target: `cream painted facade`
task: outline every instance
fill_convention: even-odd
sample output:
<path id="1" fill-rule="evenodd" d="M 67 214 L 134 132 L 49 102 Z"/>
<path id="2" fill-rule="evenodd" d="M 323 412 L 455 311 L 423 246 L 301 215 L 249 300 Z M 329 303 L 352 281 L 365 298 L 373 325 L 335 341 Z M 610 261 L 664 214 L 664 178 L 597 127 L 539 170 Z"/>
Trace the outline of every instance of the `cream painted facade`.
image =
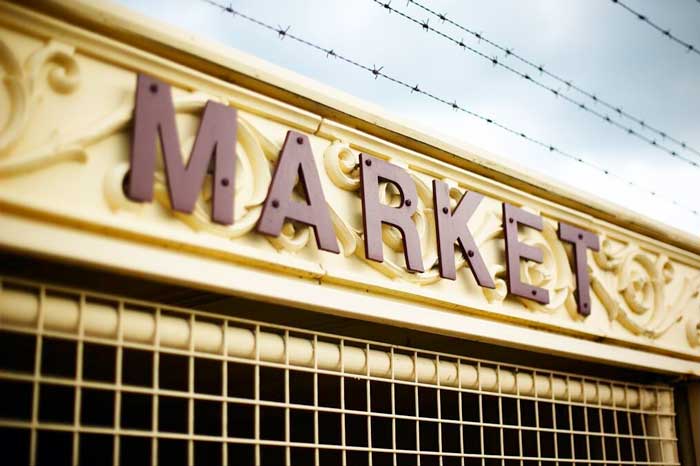
<path id="1" fill-rule="evenodd" d="M 0 96 L 0 247 L 9 252 L 200 290 L 490 344 L 688 380 L 700 378 L 700 240 L 624 210 L 609 201 L 598 200 L 507 166 L 492 154 L 432 137 L 386 116 L 375 107 L 241 53 L 209 44 L 157 25 L 113 5 L 57 0 L 30 5 L 0 2 L 0 58 L 5 87 Z M 231 227 L 211 222 L 208 180 L 192 215 L 171 211 L 161 166 L 158 171 L 153 203 L 134 203 L 125 196 L 122 186 L 129 167 L 129 147 L 137 72 L 171 83 L 182 149 L 189 154 L 205 103 L 210 99 L 238 109 L 235 221 Z M 288 222 L 277 239 L 261 235 L 255 229 L 285 135 L 291 129 L 309 137 L 341 252 L 338 256 L 317 250 L 310 227 Z M 379 263 L 364 258 L 358 157 L 361 152 L 405 168 L 416 184 L 419 198 L 415 221 L 420 235 L 425 273 L 410 273 L 405 269 L 400 234 L 387 227 L 383 233 L 385 262 Z M 494 290 L 479 287 L 462 257 L 457 259 L 457 281 L 439 278 L 431 186 L 433 178 L 447 182 L 456 200 L 468 189 L 486 196 L 469 224 L 497 286 Z M 544 217 L 544 231 L 521 230 L 521 240 L 544 250 L 544 263 L 521 262 L 523 280 L 550 290 L 550 305 L 507 295 L 501 209 L 504 201 Z M 571 249 L 556 238 L 559 220 L 599 234 L 601 251 L 587 253 L 591 280 L 591 315 L 583 319 L 575 310 Z M 0 328 L 36 324 L 42 304 L 12 288 L 0 289 Z M 577 391 L 568 386 L 559 396 L 569 401 L 593 399 L 606 403 L 598 385 L 580 381 Z M 95 334 L 113 334 L 117 327 L 99 330 L 112 315 L 84 312 L 80 330 L 85 331 L 89 314 L 97 320 Z M 513 378 L 517 393 L 538 394 L 536 375 L 526 379 Z M 700 443 L 698 409 L 691 413 L 696 457 Z M 354 373 L 375 374 L 367 352 Z M 677 464 L 672 446 L 660 462 L 630 464 Z M 202 331 L 202 347 L 209 338 L 228 340 L 229 335 Z M 406 368 L 407 378 L 418 377 L 417 359 Z M 397 194 L 388 189 L 382 193 L 387 203 L 397 202 Z M 401 367 L 391 356 L 384 376 Z M 634 404 L 629 394 L 622 395 L 628 407 Z M 695 389 L 690 404 L 700 402 Z M 53 315 L 59 322 L 71 313 Z M 439 372 L 425 380 L 441 380 Z M 72 327 L 58 322 L 56 330 Z M 497 393 L 505 391 L 499 378 Z"/>

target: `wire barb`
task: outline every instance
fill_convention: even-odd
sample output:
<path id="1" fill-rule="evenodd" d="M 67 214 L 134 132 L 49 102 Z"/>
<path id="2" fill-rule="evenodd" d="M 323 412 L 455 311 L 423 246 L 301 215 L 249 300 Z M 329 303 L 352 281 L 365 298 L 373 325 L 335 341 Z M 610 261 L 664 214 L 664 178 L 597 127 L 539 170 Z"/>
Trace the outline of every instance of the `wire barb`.
<path id="1" fill-rule="evenodd" d="M 375 64 L 370 67 L 327 48 L 321 46 L 288 32 L 290 27 L 285 30 L 280 27 L 275 27 L 251 16 L 245 14 L 238 10 L 233 10 L 231 13 L 234 18 L 241 18 L 264 29 L 277 33 L 282 29 L 285 33 L 285 37 L 305 46 L 334 57 L 356 68 L 370 72 L 376 79 L 380 77 L 405 88 L 413 93 L 420 94 L 432 100 L 450 107 L 455 111 L 459 111 L 485 122 L 496 126 L 502 130 L 519 137 L 550 151 L 550 152 L 569 159 L 587 166 L 599 172 L 613 177 L 650 195 L 654 191 L 622 176 L 611 173 L 608 169 L 588 160 L 572 154 L 540 140 L 529 136 L 506 125 L 459 105 L 456 100 L 449 100 L 422 89 L 417 84 L 413 85 L 406 81 L 382 72 L 383 67 L 377 68 Z M 680 203 L 674 199 L 663 198 L 675 205 L 697 216 L 699 215 L 697 211 Z M 200 0 L 227 12 L 227 7 L 213 0 Z M 415 0 L 407 0 L 415 4 Z"/>
<path id="2" fill-rule="evenodd" d="M 287 28 L 283 28 L 280 26 L 279 25 L 277 31 L 280 39 L 284 39 L 286 36 L 291 27 L 292 26 L 287 26 Z"/>

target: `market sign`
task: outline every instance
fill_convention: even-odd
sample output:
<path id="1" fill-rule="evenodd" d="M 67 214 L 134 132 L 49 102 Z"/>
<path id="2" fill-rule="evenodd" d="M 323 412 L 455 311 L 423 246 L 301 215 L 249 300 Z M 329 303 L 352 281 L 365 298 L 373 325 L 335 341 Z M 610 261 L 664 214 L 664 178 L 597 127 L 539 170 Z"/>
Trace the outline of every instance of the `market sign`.
<path id="1" fill-rule="evenodd" d="M 129 177 L 125 192 L 132 201 L 152 202 L 159 141 L 165 168 L 166 185 L 172 210 L 192 214 L 208 173 L 213 172 L 211 221 L 223 225 L 231 225 L 234 221 L 237 111 L 233 108 L 211 101 L 207 102 L 187 165 L 183 162 L 170 86 L 149 76 L 139 75 L 137 82 Z M 290 129 L 286 135 L 256 229 L 259 233 L 275 237 L 280 235 L 285 221 L 295 221 L 313 228 L 318 249 L 336 254 L 340 252 L 308 136 Z M 416 211 L 418 196 L 415 183 L 405 169 L 361 152 L 359 159 L 365 258 L 383 263 L 382 225 L 390 225 L 401 233 L 406 268 L 413 273 L 424 272 L 419 234 L 412 218 Z M 440 276 L 445 279 L 456 280 L 454 248 L 456 242 L 480 287 L 494 289 L 495 285 L 467 223 L 483 199 L 482 194 L 466 191 L 453 210 L 450 205 L 449 188 L 444 181 L 432 180 L 433 205 Z M 546 305 L 550 300 L 548 290 L 523 282 L 520 275 L 521 260 L 543 263 L 543 250 L 518 240 L 519 227 L 543 230 L 543 218 L 508 203 L 502 203 L 506 263 L 507 289 L 510 294 Z M 558 240 L 573 245 L 577 311 L 582 317 L 590 314 L 590 301 L 587 250 L 599 251 L 599 237 L 591 232 L 559 221 Z M 381 182 L 389 182 L 400 192 L 399 206 L 391 206 L 381 202 L 379 192 Z M 295 200 L 292 195 L 299 180 L 306 201 Z"/>

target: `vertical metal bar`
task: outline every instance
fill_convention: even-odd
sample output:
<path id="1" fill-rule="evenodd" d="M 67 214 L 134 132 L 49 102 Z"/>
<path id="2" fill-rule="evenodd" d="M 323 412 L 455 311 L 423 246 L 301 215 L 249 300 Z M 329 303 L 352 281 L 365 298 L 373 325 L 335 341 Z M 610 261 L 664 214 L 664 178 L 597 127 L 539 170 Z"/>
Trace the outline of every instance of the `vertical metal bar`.
<path id="1" fill-rule="evenodd" d="M 314 366 L 313 377 L 314 382 L 313 391 L 313 398 L 314 408 L 313 412 L 314 418 L 314 466 L 320 466 L 319 435 L 319 415 L 318 392 L 318 336 L 314 333 L 313 340 L 313 368 Z"/>
<path id="2" fill-rule="evenodd" d="M 31 430 L 30 433 L 30 464 L 35 465 L 37 461 L 38 426 L 39 422 L 38 418 L 40 386 L 39 381 L 41 377 L 41 371 L 43 346 L 43 329 L 46 298 L 46 292 L 43 286 L 39 288 L 39 293 L 37 319 L 37 331 L 33 379 L 32 408 Z"/>
<path id="3" fill-rule="evenodd" d="M 520 461 L 519 460 L 520 466 L 523 466 L 524 462 L 523 459 L 524 455 L 523 451 L 522 430 L 521 395 L 520 391 L 519 376 L 519 372 L 518 368 L 515 368 L 514 373 L 515 380 L 516 400 L 517 419 L 518 431 L 518 442 Z"/>
<path id="4" fill-rule="evenodd" d="M 555 387 L 554 376 L 551 372 L 549 376 L 550 380 L 550 397 L 549 402 L 551 407 L 552 415 L 552 422 L 554 434 L 553 435 L 554 439 L 553 443 L 555 460 L 556 460 L 555 464 L 559 466 L 558 439 L 558 429 L 556 417 L 555 394 Z"/>
<path id="5" fill-rule="evenodd" d="M 395 358 L 394 347 L 392 346 L 390 351 L 391 357 L 390 365 L 391 373 L 391 382 L 390 386 L 391 390 L 391 405 L 392 437 L 392 462 L 393 466 L 398 466 L 397 460 L 397 456 L 396 449 L 397 451 L 396 438 L 396 417 L 395 394 Z"/>
<path id="6" fill-rule="evenodd" d="M 435 363 L 436 365 L 436 377 L 437 387 L 436 391 L 437 397 L 437 405 L 438 427 L 438 441 L 439 463 L 440 466 L 443 466 L 442 443 L 442 425 L 441 402 L 441 398 L 440 383 L 441 385 L 440 370 L 441 365 L 440 362 L 440 356 L 436 355 Z"/>
<path id="7" fill-rule="evenodd" d="M 153 344 L 154 348 L 153 355 L 153 369 L 152 380 L 154 391 L 152 398 L 153 409 L 152 412 L 152 462 L 151 466 L 158 466 L 158 450 L 159 446 L 158 442 L 159 422 L 159 402 L 160 384 L 159 375 L 160 353 L 160 341 L 161 319 L 161 308 L 157 306 L 155 317 L 155 331 Z"/>
<path id="8" fill-rule="evenodd" d="M 117 306 L 117 334 L 116 357 L 115 380 L 116 385 L 115 398 L 114 428 L 119 433 L 115 435 L 113 453 L 113 466 L 118 466 L 120 462 L 121 423 L 121 405 L 123 385 L 122 386 L 123 358 L 123 311 L 124 303 L 120 300 Z"/>
<path id="9" fill-rule="evenodd" d="M 600 439 L 603 458 L 604 465 L 607 461 L 606 442 L 606 436 L 602 407 L 602 394 L 600 388 L 600 381 L 596 381 L 598 396 L 598 406 L 599 424 L 601 436 Z"/>
<path id="10" fill-rule="evenodd" d="M 415 422 L 416 443 L 417 461 L 417 465 L 421 466 L 421 458 L 420 451 L 421 453 L 420 440 L 420 424 L 419 417 L 420 419 L 419 401 L 418 378 L 418 360 L 417 351 L 413 351 L 414 373 L 414 379 L 413 384 L 414 392 Z"/>
<path id="11" fill-rule="evenodd" d="M 254 446 L 255 452 L 254 450 L 255 466 L 261 465 L 260 424 L 260 325 L 255 325 L 255 359 L 254 388 L 255 411 L 254 416 L 254 438 L 255 442 Z"/>
<path id="12" fill-rule="evenodd" d="M 457 362 L 458 392 L 457 391 L 458 399 L 459 432 L 460 450 L 460 466 L 465 466 L 464 435 L 463 422 L 464 424 L 463 413 L 463 405 L 462 396 L 463 398 L 461 371 L 462 364 L 460 359 L 458 359 Z"/>
<path id="13" fill-rule="evenodd" d="M 483 415 L 482 376 L 483 372 L 482 369 L 480 360 L 477 364 L 477 383 L 478 389 L 479 411 L 480 444 L 481 464 L 483 466 L 485 466 L 485 458 L 484 425 L 483 427 L 484 419 Z"/>
<path id="14" fill-rule="evenodd" d="M 285 365 L 284 374 L 284 389 L 285 411 L 285 466 L 291 466 L 291 450 L 289 445 L 291 440 L 290 429 L 290 388 L 289 357 L 289 330 L 287 329 L 284 334 L 284 361 Z"/>
<path id="15" fill-rule="evenodd" d="M 569 433 L 570 441 L 570 446 L 571 458 L 575 459 L 576 457 L 574 439 L 574 428 L 572 411 L 571 388 L 571 381 L 569 376 L 567 374 L 566 378 L 567 388 L 567 405 L 569 420 L 569 425 L 570 435 Z M 585 396 L 584 391 L 583 393 L 584 387 L 581 381 L 582 396 Z"/>
<path id="16" fill-rule="evenodd" d="M 629 447 L 631 451 L 633 465 L 637 463 L 636 459 L 636 455 L 634 439 L 635 437 L 631 420 L 630 411 L 630 394 L 633 390 L 625 383 L 625 415 L 627 418 L 628 434 L 631 436 L 627 439 Z"/>
<path id="17" fill-rule="evenodd" d="M 73 441 L 72 464 L 78 466 L 79 460 L 80 434 L 79 436 L 81 411 L 82 387 L 83 357 L 84 321 L 85 297 L 82 293 L 79 298 L 78 313 L 78 332 L 76 356 L 76 379 L 74 405 Z"/>
<path id="18" fill-rule="evenodd" d="M 228 401 L 228 337 L 228 320 L 223 320 L 223 326 L 222 330 L 223 334 L 222 347 L 223 355 L 221 371 L 222 369 L 222 383 L 221 392 L 223 396 L 222 407 L 222 435 L 224 440 L 222 443 L 222 464 L 225 466 L 229 465 L 228 444 Z"/>
<path id="19" fill-rule="evenodd" d="M 370 368 L 370 346 L 368 342 L 365 346 L 366 362 L 365 367 L 365 375 L 368 377 L 365 379 L 366 385 L 366 390 L 367 432 L 368 462 L 369 466 L 373 466 L 372 443 L 371 406 L 370 383 L 370 377 L 371 373 Z"/>
<path id="20" fill-rule="evenodd" d="M 188 361 L 188 435 L 187 443 L 188 445 L 187 453 L 188 457 L 188 466 L 194 466 L 194 424 L 195 420 L 194 401 L 194 373 L 195 369 L 194 350 L 195 314 L 191 314 L 189 321 Z"/>
<path id="21" fill-rule="evenodd" d="M 502 387 L 501 366 L 496 364 L 496 369 L 498 405 L 499 432 L 500 440 L 500 453 L 501 459 L 500 461 L 502 466 L 505 466 L 505 459 L 504 436 L 504 427 L 502 407 Z"/>
<path id="22" fill-rule="evenodd" d="M 534 401 L 535 407 L 536 441 L 538 466 L 542 466 L 542 461 L 541 442 L 540 438 L 541 432 L 539 418 L 539 393 L 537 383 L 537 371 L 533 371 L 535 402 Z"/>
<path id="23" fill-rule="evenodd" d="M 584 392 L 583 399 L 584 405 L 583 409 L 584 415 L 584 427 L 585 431 L 586 451 L 587 458 L 585 459 L 591 460 L 590 437 L 590 432 L 588 419 L 589 413 L 589 404 L 588 399 L 585 393 L 585 381 L 581 381 L 584 385 Z M 598 396 L 598 393 L 595 394 Z"/>
<path id="24" fill-rule="evenodd" d="M 643 410 L 639 412 L 640 418 L 640 422 L 642 427 L 646 457 L 646 462 L 651 462 L 649 443 L 648 435 L 646 427 L 647 419 L 647 414 L 643 413 L 644 408 L 643 403 L 643 395 L 644 391 L 640 389 L 640 409 Z"/>
<path id="25" fill-rule="evenodd" d="M 346 442 L 345 403 L 345 374 L 344 339 L 340 339 L 340 344 L 341 372 L 340 389 L 341 418 L 341 435 L 342 457 L 342 466 L 347 466 Z"/>
<path id="26" fill-rule="evenodd" d="M 661 453 L 661 462 L 666 463 L 664 443 L 664 440 L 661 439 L 663 433 L 661 428 L 660 417 L 659 412 L 661 412 L 661 400 L 657 386 L 656 388 L 655 386 L 654 391 L 656 399 L 656 406 L 655 408 L 656 412 L 654 415 L 654 419 L 657 427 L 658 447 Z"/>
<path id="27" fill-rule="evenodd" d="M 615 392 L 614 390 L 615 386 L 611 385 L 612 408 L 613 423 L 615 435 L 615 440 L 617 452 L 617 460 L 620 461 L 622 460 L 621 456 L 621 452 L 619 432 L 617 417 L 617 402 L 615 396 Z"/>

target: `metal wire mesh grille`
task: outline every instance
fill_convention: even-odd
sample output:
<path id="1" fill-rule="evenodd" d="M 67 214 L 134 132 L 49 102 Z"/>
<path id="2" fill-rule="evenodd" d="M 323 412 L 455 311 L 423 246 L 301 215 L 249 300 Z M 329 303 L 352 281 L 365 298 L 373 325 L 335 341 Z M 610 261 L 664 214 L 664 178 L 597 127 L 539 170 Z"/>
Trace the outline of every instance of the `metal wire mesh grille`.
<path id="1" fill-rule="evenodd" d="M 571 465 L 576 464 L 627 465 L 678 464 L 674 422 L 673 394 L 671 387 L 632 384 L 466 358 L 174 308 L 4 278 L 0 290 L 0 434 L 3 451 L 19 464 L 154 464 L 317 465 Z"/>

